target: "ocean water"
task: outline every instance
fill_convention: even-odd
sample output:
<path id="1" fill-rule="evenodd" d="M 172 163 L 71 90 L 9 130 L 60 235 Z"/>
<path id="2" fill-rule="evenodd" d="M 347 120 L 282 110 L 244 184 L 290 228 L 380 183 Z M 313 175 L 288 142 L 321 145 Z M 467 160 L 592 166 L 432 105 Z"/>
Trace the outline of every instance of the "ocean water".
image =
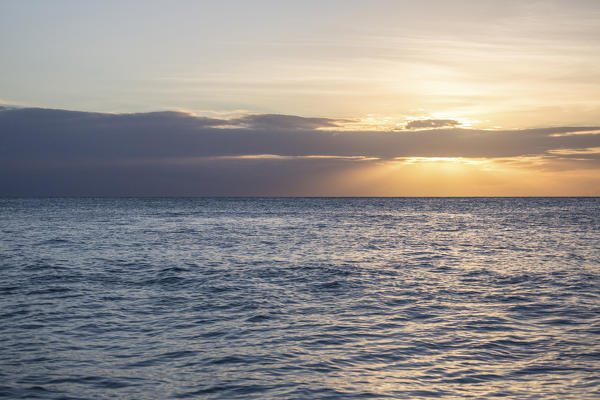
<path id="1" fill-rule="evenodd" d="M 55 399 L 228 399 L 453 398 L 586 399 L 600 398 L 600 198 L 475 198 L 187 199 L 51 199 L 0 199 L 0 398 Z"/>

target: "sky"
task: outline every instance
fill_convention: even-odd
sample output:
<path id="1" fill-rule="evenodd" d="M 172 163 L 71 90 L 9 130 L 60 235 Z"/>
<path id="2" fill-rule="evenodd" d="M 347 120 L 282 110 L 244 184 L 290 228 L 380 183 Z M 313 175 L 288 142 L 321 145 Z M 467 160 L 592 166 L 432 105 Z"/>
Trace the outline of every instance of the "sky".
<path id="1" fill-rule="evenodd" d="M 0 1 L 0 195 L 80 195 L 425 196 L 521 196 L 600 195 L 600 2 L 596 1 L 311 1 L 295 2 L 273 1 Z"/>

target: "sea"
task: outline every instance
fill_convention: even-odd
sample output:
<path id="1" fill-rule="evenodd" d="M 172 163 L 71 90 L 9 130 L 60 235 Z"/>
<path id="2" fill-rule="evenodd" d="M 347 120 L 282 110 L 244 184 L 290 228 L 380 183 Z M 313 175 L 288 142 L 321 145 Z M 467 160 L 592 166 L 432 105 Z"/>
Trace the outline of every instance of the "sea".
<path id="1" fill-rule="evenodd" d="M 600 399 L 600 198 L 5 198 L 0 200 L 0 399 L 482 399 Z"/>

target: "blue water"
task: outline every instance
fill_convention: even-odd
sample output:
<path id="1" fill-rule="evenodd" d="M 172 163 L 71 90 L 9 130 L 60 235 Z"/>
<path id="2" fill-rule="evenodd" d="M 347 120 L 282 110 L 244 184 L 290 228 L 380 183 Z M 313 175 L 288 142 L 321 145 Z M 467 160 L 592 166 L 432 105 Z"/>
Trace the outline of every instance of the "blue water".
<path id="1" fill-rule="evenodd" d="M 204 398 L 209 399 L 438 398 L 600 399 L 600 198 L 451 199 L 385 198 L 329 199 L 232 199 L 0 199 L 0 398 L 55 399 L 155 399 Z"/>

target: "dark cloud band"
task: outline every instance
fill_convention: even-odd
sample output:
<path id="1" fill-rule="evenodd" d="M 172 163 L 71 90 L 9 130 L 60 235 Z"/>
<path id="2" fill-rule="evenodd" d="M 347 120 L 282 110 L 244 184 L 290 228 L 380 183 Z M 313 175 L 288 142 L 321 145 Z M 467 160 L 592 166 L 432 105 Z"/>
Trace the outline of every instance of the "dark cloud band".
<path id="1" fill-rule="evenodd" d="M 0 182 L 2 195 L 47 193 L 66 194 L 173 193 L 186 193 L 188 187 L 203 187 L 194 194 L 224 194 L 226 182 L 237 187 L 234 193 L 269 194 L 292 189 L 320 174 L 361 164 L 405 157 L 451 157 L 496 158 L 531 156 L 543 156 L 547 158 L 565 158 L 596 163 L 600 155 L 588 149 L 600 148 L 600 127 L 558 127 L 535 129 L 493 131 L 457 128 L 452 120 L 414 121 L 412 128 L 436 128 L 420 130 L 388 132 L 336 131 L 335 127 L 344 121 L 332 119 L 277 115 L 251 115 L 228 120 L 200 117 L 178 112 L 162 112 L 131 114 L 112 114 L 43 109 L 23 109 L 3 107 L 0 111 Z"/>

